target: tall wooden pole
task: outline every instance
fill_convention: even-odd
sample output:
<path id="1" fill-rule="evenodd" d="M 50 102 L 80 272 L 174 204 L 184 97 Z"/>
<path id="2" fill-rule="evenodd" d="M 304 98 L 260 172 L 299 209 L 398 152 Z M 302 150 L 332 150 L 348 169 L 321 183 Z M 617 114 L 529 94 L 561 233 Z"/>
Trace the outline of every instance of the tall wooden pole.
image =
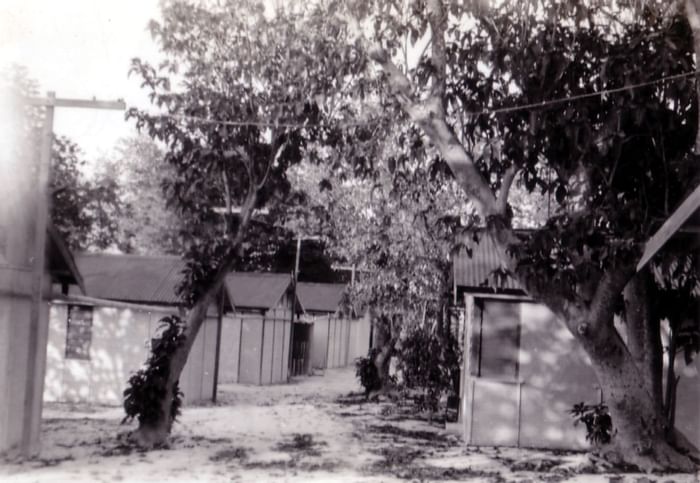
<path id="1" fill-rule="evenodd" d="M 294 270 L 292 276 L 292 308 L 291 313 L 290 336 L 290 345 L 288 363 L 288 374 L 287 381 L 291 380 L 294 364 L 294 322 L 296 306 L 297 292 L 296 288 L 297 284 L 300 260 L 301 236 L 298 236 L 297 239 Z"/>
<path id="2" fill-rule="evenodd" d="M 37 183 L 35 196 L 36 202 L 35 213 L 33 254 L 32 259 L 31 296 L 28 348 L 27 355 L 27 382 L 25 386 L 24 403 L 22 449 L 24 454 L 29 454 L 33 452 L 32 443 L 32 432 L 36 423 L 33 409 L 41 402 L 36 400 L 42 396 L 36 388 L 42 384 L 37 384 L 37 356 L 40 350 L 47 350 L 39 345 L 39 333 L 41 326 L 41 316 L 43 293 L 44 289 L 43 278 L 45 263 L 45 252 L 48 211 L 48 187 L 52 148 L 55 92 L 48 92 L 42 134 L 40 156 L 38 162 L 32 169 L 32 174 L 36 174 Z"/>
<path id="3" fill-rule="evenodd" d="M 108 101 L 69 99 L 57 99 L 54 92 L 49 92 L 45 98 L 25 98 L 25 104 L 44 107 L 45 114 L 42 132 L 40 156 L 38 162 L 32 169 L 37 181 L 33 248 L 31 282 L 31 298 L 28 340 L 26 382 L 24 390 L 24 406 L 21 450 L 23 454 L 30 455 L 35 452 L 33 435 L 38 431 L 42 409 L 43 379 L 44 368 L 39 366 L 40 361 L 45 362 L 45 358 L 39 356 L 46 351 L 46 341 L 39 336 L 42 329 L 42 315 L 44 292 L 48 289 L 44 281 L 47 222 L 49 214 L 49 199 L 48 190 L 50 174 L 54 116 L 55 107 L 88 108 L 98 109 L 125 110 L 124 101 Z"/>

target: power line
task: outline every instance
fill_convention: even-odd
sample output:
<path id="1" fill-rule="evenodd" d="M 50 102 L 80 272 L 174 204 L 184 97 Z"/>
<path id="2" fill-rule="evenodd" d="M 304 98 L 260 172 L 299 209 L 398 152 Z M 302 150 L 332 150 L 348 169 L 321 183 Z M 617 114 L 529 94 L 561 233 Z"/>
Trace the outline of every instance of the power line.
<path id="1" fill-rule="evenodd" d="M 666 76 L 657 79 L 619 87 L 606 89 L 600 91 L 541 101 L 507 107 L 493 108 L 471 111 L 463 111 L 463 114 L 474 116 L 505 113 L 542 108 L 554 105 L 633 90 L 658 84 L 696 76 L 700 71 L 694 71 Z M 178 120 L 198 122 L 205 124 L 213 124 L 240 127 L 272 127 L 296 129 L 329 127 L 342 128 L 365 126 L 377 124 L 382 120 L 364 121 L 347 121 L 335 123 L 328 122 L 314 123 L 302 123 L 280 122 L 261 120 L 222 120 L 196 116 L 173 114 L 153 114 L 153 116 Z"/>
<path id="2" fill-rule="evenodd" d="M 490 114 L 494 114 L 524 110 L 540 107 L 544 107 L 589 98 L 633 90 L 661 83 L 668 81 L 672 81 L 695 76 L 700 74 L 700 71 L 695 71 L 667 76 L 658 79 L 625 86 L 617 88 L 612 88 L 590 93 L 580 94 L 562 98 L 557 98 L 539 102 L 535 102 L 516 106 L 491 109 L 486 109 L 479 111 L 465 111 L 465 114 L 477 115 Z"/>
<path id="3" fill-rule="evenodd" d="M 297 123 L 251 120 L 220 120 L 196 116 L 192 116 L 173 114 L 165 114 L 160 116 L 173 119 L 199 122 L 205 124 L 209 124 L 226 125 L 240 127 L 270 127 L 293 128 L 297 129 L 306 128 L 329 127 L 353 127 L 371 125 L 379 123 L 379 120 L 371 121 L 358 121 L 342 122 L 335 124 L 329 122 L 319 123 Z"/>

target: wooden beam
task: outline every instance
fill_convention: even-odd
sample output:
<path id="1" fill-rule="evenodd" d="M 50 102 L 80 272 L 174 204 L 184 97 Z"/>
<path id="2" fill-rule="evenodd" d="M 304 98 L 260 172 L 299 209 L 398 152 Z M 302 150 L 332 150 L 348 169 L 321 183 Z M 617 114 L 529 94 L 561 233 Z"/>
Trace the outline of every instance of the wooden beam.
<path id="1" fill-rule="evenodd" d="M 681 227 L 690 217 L 700 209 L 700 184 L 683 202 L 675 211 L 664 223 L 661 227 L 647 242 L 642 256 L 637 266 L 637 271 L 641 270 Z"/>
<path id="2" fill-rule="evenodd" d="M 26 97 L 25 102 L 30 105 L 46 107 L 50 106 L 54 107 L 77 108 L 101 109 L 114 110 L 126 110 L 126 103 L 121 99 L 114 101 L 102 101 L 94 98 L 91 100 L 59 98 L 51 97 Z"/>

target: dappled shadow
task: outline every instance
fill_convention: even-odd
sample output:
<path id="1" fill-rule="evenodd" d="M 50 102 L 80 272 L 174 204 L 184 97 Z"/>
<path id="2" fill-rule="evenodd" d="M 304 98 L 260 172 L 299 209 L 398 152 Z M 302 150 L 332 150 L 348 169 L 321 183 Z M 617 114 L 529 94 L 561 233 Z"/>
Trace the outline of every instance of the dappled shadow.
<path id="1" fill-rule="evenodd" d="M 122 404 L 123 393 L 131 375 L 142 367 L 149 355 L 151 339 L 158 334 L 159 321 L 167 312 L 99 306 L 92 307 L 92 320 L 89 339 L 89 355 L 82 359 L 66 357 L 68 304 L 55 303 L 51 305 L 44 395 L 44 402 L 57 402 L 86 403 L 117 406 Z M 193 403 L 211 398 L 213 381 L 215 326 L 216 320 L 209 317 L 199 333 L 181 377 L 180 386 L 185 395 L 185 403 Z"/>

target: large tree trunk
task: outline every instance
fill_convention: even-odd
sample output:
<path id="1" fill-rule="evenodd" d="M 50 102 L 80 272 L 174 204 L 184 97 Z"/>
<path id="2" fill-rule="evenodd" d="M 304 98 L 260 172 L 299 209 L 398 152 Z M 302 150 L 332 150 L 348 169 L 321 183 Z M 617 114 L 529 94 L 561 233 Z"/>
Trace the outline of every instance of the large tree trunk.
<path id="1" fill-rule="evenodd" d="M 660 414 L 664 409 L 663 399 L 663 351 L 660 334 L 660 321 L 652 309 L 653 283 L 649 270 L 646 268 L 631 279 L 624 291 L 625 309 L 625 320 L 627 339 L 627 346 L 640 372 L 645 389 L 652 397 L 656 409 Z"/>
<path id="2" fill-rule="evenodd" d="M 169 376 L 166 382 L 163 396 L 159 403 L 161 408 L 161 416 L 157 421 L 141 423 L 139 427 L 131 436 L 132 440 L 142 448 L 152 448 L 167 444 L 174 420 L 174 416 L 171 411 L 173 400 L 179 379 L 197 335 L 206 317 L 207 308 L 214 302 L 226 272 L 222 271 L 223 275 L 218 282 L 212 285 L 189 312 L 186 320 L 185 337 L 185 342 L 174 351 L 170 360 Z"/>
<path id="3" fill-rule="evenodd" d="M 606 458 L 617 464 L 622 463 L 634 465 L 645 471 L 660 470 L 671 470 L 692 471 L 696 468 L 693 461 L 670 444 L 663 410 L 648 391 L 648 387 L 633 356 L 614 327 L 611 313 L 608 320 L 582 320 L 578 323 L 569 321 L 570 328 L 585 350 L 591 358 L 593 368 L 603 391 L 604 401 L 608 406 L 612 420 L 614 433 L 612 443 L 602 449 Z M 585 327 L 596 327 L 596 330 L 586 330 Z"/>
<path id="4" fill-rule="evenodd" d="M 393 388 L 390 377 L 390 364 L 395 351 L 395 339 L 392 333 L 392 325 L 390 317 L 383 314 L 377 317 L 377 322 L 375 325 L 375 332 L 374 347 L 376 350 L 372 361 L 376 369 L 379 380 L 379 387 L 374 389 L 371 393 L 372 395 L 389 391 Z"/>

